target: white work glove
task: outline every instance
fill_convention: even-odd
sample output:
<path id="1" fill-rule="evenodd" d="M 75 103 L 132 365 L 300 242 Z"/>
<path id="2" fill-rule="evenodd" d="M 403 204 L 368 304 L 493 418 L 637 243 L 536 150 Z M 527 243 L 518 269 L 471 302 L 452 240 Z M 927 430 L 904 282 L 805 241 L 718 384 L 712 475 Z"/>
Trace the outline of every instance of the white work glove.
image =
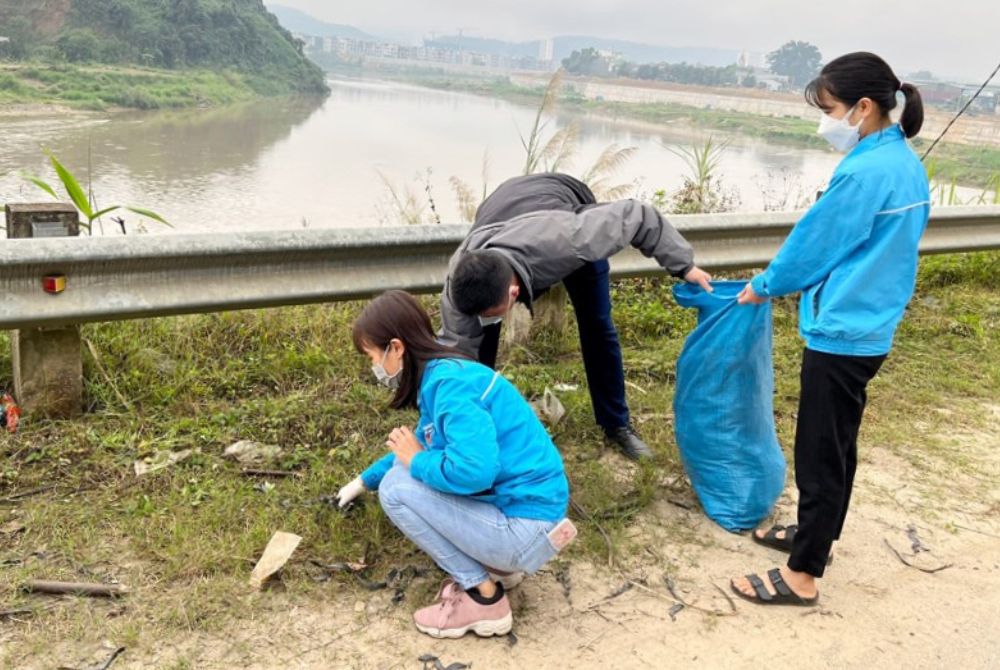
<path id="1" fill-rule="evenodd" d="M 339 509 L 344 509 L 353 501 L 366 491 L 364 484 L 360 476 L 347 484 L 339 490 L 336 496 Z"/>

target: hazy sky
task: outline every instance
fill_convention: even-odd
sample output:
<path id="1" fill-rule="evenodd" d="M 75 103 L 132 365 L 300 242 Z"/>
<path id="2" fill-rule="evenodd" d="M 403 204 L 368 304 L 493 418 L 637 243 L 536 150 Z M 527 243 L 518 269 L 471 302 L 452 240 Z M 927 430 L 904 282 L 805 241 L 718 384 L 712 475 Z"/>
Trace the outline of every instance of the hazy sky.
<path id="1" fill-rule="evenodd" d="M 352 25 L 371 32 L 416 42 L 433 32 L 452 35 L 460 28 L 470 35 L 517 40 L 527 40 L 563 34 L 589 34 L 670 46 L 705 46 L 767 52 L 794 38 L 816 43 L 826 60 L 848 51 L 863 50 L 876 51 L 901 73 L 923 68 L 976 80 L 984 78 L 1000 60 L 1000 0 L 949 0 L 945 2 L 926 0 L 828 0 L 821 2 L 802 0 L 709 0 L 702 2 L 635 0 L 511 0 L 490 3 L 465 0 L 370 0 L 363 2 L 319 0 L 266 0 L 268 4 L 283 5 L 300 9 L 326 21 Z"/>

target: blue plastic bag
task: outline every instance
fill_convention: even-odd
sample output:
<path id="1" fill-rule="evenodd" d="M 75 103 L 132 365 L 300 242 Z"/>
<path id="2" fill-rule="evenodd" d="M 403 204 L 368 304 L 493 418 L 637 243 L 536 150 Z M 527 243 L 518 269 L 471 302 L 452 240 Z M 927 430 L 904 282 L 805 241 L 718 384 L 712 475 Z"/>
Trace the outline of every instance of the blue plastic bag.
<path id="1" fill-rule="evenodd" d="M 726 530 L 735 531 L 753 528 L 769 515 L 784 486 L 786 463 L 775 432 L 773 409 L 772 322 L 770 301 L 758 306 L 737 304 L 736 297 L 747 283 L 739 281 L 712 282 L 714 293 L 708 293 L 696 285 L 682 284 L 673 287 L 674 296 L 681 306 L 698 308 L 698 325 L 688 337 L 678 362 L 674 405 L 676 438 L 685 469 L 706 514 Z"/>

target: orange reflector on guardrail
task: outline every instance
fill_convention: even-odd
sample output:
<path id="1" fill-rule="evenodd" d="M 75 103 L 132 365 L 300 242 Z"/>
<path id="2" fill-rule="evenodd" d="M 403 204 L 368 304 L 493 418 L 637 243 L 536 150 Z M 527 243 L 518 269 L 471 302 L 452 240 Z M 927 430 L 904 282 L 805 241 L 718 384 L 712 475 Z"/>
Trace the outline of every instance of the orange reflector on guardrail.
<path id="1" fill-rule="evenodd" d="M 66 287 L 66 279 L 65 275 L 58 274 L 56 275 L 48 275 L 43 278 L 42 283 L 44 291 L 51 294 L 57 294 L 63 292 Z"/>

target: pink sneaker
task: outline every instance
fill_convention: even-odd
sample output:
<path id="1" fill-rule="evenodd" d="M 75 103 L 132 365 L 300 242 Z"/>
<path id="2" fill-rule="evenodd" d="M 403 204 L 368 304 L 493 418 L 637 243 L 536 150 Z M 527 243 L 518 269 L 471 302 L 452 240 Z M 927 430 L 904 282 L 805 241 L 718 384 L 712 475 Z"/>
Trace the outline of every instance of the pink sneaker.
<path id="1" fill-rule="evenodd" d="M 436 638 L 459 638 L 471 630 L 478 635 L 484 637 L 508 634 L 512 627 L 512 614 L 510 604 L 506 595 L 492 605 L 481 605 L 474 600 L 459 586 L 453 582 L 444 584 L 439 601 L 414 613 L 414 621 L 418 630 Z"/>

